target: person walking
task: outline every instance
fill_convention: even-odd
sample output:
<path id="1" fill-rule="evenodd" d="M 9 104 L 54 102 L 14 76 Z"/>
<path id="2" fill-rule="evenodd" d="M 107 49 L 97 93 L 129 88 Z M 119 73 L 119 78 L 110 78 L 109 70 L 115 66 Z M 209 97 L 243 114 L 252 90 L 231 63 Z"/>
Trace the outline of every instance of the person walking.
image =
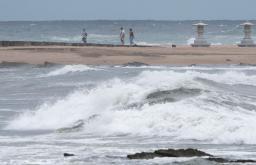
<path id="1" fill-rule="evenodd" d="M 82 42 L 86 44 L 87 43 L 87 39 L 88 33 L 87 35 L 86 29 L 83 29 L 82 34 Z"/>
<path id="2" fill-rule="evenodd" d="M 135 44 L 134 43 L 135 36 L 132 28 L 130 28 L 129 34 L 130 44 L 131 46 Z"/>
<path id="3" fill-rule="evenodd" d="M 121 45 L 125 45 L 125 31 L 123 27 L 121 27 L 120 30 L 120 37 Z"/>

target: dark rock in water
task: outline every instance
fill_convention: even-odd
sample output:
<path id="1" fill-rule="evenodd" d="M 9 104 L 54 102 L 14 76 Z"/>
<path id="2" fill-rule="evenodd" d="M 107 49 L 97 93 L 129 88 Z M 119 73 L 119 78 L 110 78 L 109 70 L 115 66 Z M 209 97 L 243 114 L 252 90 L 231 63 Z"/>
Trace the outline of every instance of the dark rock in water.
<path id="1" fill-rule="evenodd" d="M 207 160 L 212 161 L 219 163 L 227 163 L 231 162 L 227 160 L 222 158 L 210 157 L 211 158 L 207 158 Z"/>
<path id="2" fill-rule="evenodd" d="M 171 149 L 167 149 L 169 150 L 157 150 L 153 153 L 166 157 L 196 157 L 194 156 L 198 157 L 207 156 L 213 156 L 211 155 L 206 153 L 195 149 L 181 149 L 177 150 Z"/>
<path id="3" fill-rule="evenodd" d="M 163 149 L 161 150 L 157 150 L 153 152 L 147 152 L 137 153 L 133 155 L 128 155 L 127 158 L 132 159 L 153 159 L 157 157 L 196 157 L 209 156 L 213 156 L 211 155 L 206 153 L 195 149 L 178 149 L 180 150 L 169 149 L 165 150 Z"/>
<path id="4" fill-rule="evenodd" d="M 122 65 L 125 67 L 129 66 L 138 67 L 145 66 L 149 66 L 149 65 L 144 63 L 138 62 L 130 62 Z"/>
<path id="5" fill-rule="evenodd" d="M 146 99 L 149 103 L 150 104 L 162 103 L 171 102 L 175 102 L 184 99 L 192 97 L 199 95 L 200 95 L 201 91 L 200 89 L 194 89 L 180 88 L 178 89 L 162 91 L 158 91 L 150 94 L 146 97 Z"/>
<path id="6" fill-rule="evenodd" d="M 71 157 L 76 156 L 74 154 L 66 153 L 64 153 L 63 156 L 66 157 Z"/>
<path id="7" fill-rule="evenodd" d="M 176 149 L 178 150 L 172 149 L 163 149 L 157 150 L 153 152 L 146 152 L 138 153 L 131 155 L 127 155 L 127 158 L 130 159 L 151 159 L 165 157 L 202 157 L 202 159 L 204 159 L 208 161 L 219 163 L 228 163 L 226 164 L 233 163 L 256 163 L 256 160 L 230 160 L 222 158 L 215 157 L 212 155 L 196 149 L 192 149 L 190 148 L 188 149 Z"/>
<path id="8" fill-rule="evenodd" d="M 127 158 L 132 159 L 153 159 L 157 157 L 161 157 L 163 156 L 154 153 L 148 152 L 144 152 L 140 153 L 137 153 L 133 155 L 127 155 Z"/>
<path id="9" fill-rule="evenodd" d="M 230 160 L 222 158 L 211 157 L 206 160 L 213 161 L 219 163 L 256 163 L 256 160 Z"/>
<path id="10" fill-rule="evenodd" d="M 256 163 L 256 160 L 234 160 L 232 161 L 229 162 L 236 163 Z"/>

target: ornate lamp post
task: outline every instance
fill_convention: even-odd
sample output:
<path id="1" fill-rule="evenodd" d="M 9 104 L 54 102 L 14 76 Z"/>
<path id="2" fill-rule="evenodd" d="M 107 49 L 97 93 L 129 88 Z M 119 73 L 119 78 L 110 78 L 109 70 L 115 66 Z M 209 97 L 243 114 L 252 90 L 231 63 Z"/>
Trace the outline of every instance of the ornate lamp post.
<path id="1" fill-rule="evenodd" d="M 200 23 L 194 24 L 192 25 L 195 26 L 196 26 L 197 31 L 196 29 L 197 34 L 196 38 L 194 42 L 195 43 L 190 46 L 194 47 L 209 47 L 210 45 L 206 40 L 204 37 L 204 32 L 205 26 L 206 26 L 208 25 L 201 22 Z"/>
<path id="2" fill-rule="evenodd" d="M 253 26 L 255 25 L 250 22 L 246 22 L 240 25 L 244 27 L 244 37 L 241 42 L 241 43 L 237 45 L 240 47 L 256 47 L 256 45 L 252 39 L 251 34 L 252 36 L 252 26 Z"/>

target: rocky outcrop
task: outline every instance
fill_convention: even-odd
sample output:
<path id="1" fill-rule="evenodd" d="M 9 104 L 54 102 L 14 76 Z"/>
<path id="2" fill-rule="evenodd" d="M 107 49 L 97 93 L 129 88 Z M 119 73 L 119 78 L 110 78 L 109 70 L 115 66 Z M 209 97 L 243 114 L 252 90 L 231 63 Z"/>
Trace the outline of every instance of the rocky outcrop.
<path id="1" fill-rule="evenodd" d="M 222 158 L 216 157 L 215 157 L 212 155 L 196 149 L 192 149 L 190 148 L 188 149 L 176 149 L 178 150 L 172 149 L 163 149 L 157 150 L 153 152 L 145 152 L 128 155 L 127 156 L 128 159 L 151 159 L 165 157 L 201 157 L 209 161 L 220 163 L 256 163 L 256 160 L 230 160 Z"/>
<path id="2" fill-rule="evenodd" d="M 71 157 L 76 156 L 74 154 L 66 153 L 64 153 L 63 156 L 66 157 Z"/>
<path id="3" fill-rule="evenodd" d="M 152 159 L 158 157 L 198 157 L 209 156 L 213 156 L 211 155 L 206 153 L 195 149 L 177 149 L 179 150 L 171 149 L 166 149 L 168 150 L 160 149 L 162 150 L 157 150 L 153 152 L 147 152 L 137 153 L 133 155 L 128 155 L 127 158 L 132 159 Z"/>
<path id="4" fill-rule="evenodd" d="M 127 155 L 127 158 L 132 159 L 153 159 L 157 157 L 164 157 L 160 155 L 159 155 L 154 152 L 141 152 L 143 153 L 138 153 L 131 155 Z"/>
<path id="5" fill-rule="evenodd" d="M 207 156 L 213 156 L 211 155 L 206 153 L 199 150 L 193 149 L 178 149 L 180 150 L 169 149 L 165 150 L 164 149 L 160 150 L 157 150 L 153 153 L 155 153 L 164 157 L 196 157 L 194 156 L 198 157 Z"/>
<path id="6" fill-rule="evenodd" d="M 207 158 L 207 160 L 212 161 L 219 163 L 256 163 L 256 161 L 254 160 L 230 160 L 221 158 L 211 157 L 209 158 Z"/>

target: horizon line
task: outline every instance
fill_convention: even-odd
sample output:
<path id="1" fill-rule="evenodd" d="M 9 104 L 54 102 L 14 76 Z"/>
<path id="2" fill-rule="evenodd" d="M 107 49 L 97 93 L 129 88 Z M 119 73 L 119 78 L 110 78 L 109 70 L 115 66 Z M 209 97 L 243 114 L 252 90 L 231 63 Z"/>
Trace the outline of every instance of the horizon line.
<path id="1" fill-rule="evenodd" d="M 0 22 L 50 22 L 73 21 L 106 21 L 156 21 L 154 22 L 161 21 L 171 21 L 175 22 L 182 21 L 182 22 L 189 21 L 256 21 L 256 19 L 176 19 L 178 20 L 172 19 L 72 19 L 59 19 L 47 20 L 41 19 L 43 20 L 0 20 Z"/>

